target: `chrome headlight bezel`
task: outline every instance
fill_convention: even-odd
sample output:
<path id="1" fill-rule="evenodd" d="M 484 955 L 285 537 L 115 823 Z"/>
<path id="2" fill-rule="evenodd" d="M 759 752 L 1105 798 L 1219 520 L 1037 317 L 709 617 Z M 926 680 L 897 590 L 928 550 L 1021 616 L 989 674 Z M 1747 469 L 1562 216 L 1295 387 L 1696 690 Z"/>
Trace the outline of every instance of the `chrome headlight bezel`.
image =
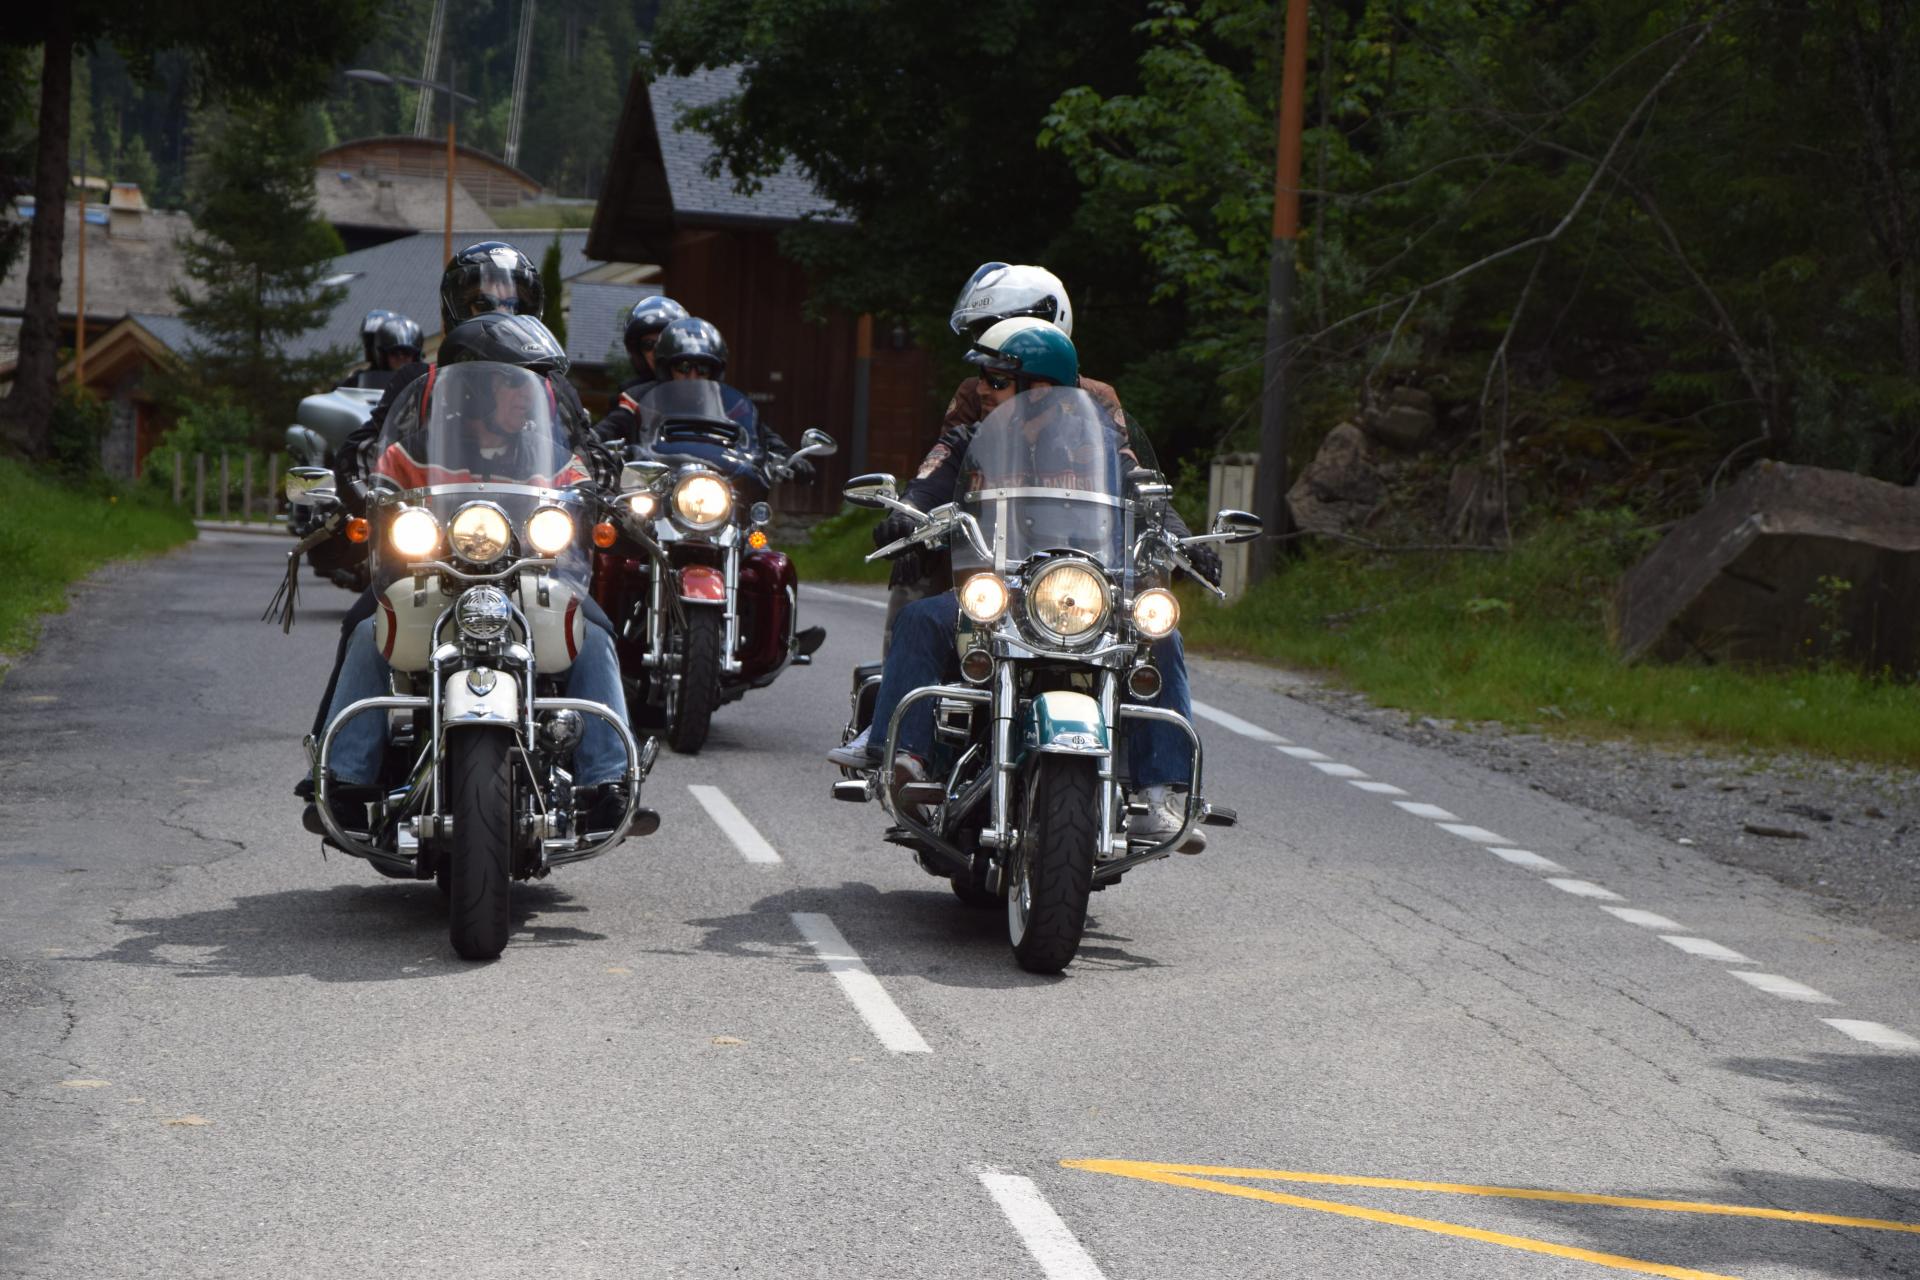
<path id="1" fill-rule="evenodd" d="M 513 525 L 502 507 L 490 501 L 474 501 L 463 504 L 448 523 L 448 539 L 454 554 L 468 563 L 483 566 L 495 563 L 510 553 L 513 547 Z M 475 543 L 475 535 L 494 534 L 487 542 Z M 487 528 L 476 530 L 471 527 L 474 521 L 484 521 Z M 491 554 L 482 554 L 490 543 L 499 547 Z"/>
<path id="2" fill-rule="evenodd" d="M 511 602 L 503 590 L 490 584 L 480 584 L 464 591 L 455 605 L 455 620 L 460 633 L 466 638 L 483 643 L 495 641 L 505 633 L 512 622 L 514 612 Z"/>
<path id="3" fill-rule="evenodd" d="M 731 487 L 723 477 L 712 471 L 704 469 L 689 469 L 679 474 L 674 483 L 669 507 L 674 522 L 691 532 L 710 533 L 724 526 L 732 516 L 734 499 Z M 696 492 L 720 498 L 717 511 L 705 516 L 696 515 L 696 511 L 705 507 L 690 510 L 690 503 Z"/>
<path id="4" fill-rule="evenodd" d="M 386 544 L 397 555 L 407 561 L 429 559 L 440 549 L 444 534 L 439 521 L 429 509 L 415 506 L 402 506 L 387 523 Z M 403 538 L 413 541 L 413 545 L 403 544 Z"/>
<path id="5" fill-rule="evenodd" d="M 579 531 L 579 524 L 571 512 L 556 504 L 543 504 L 528 516 L 523 530 L 527 544 L 532 550 L 543 556 L 554 557 L 571 547 Z M 535 536 L 535 527 L 556 528 L 549 517 L 557 517 L 564 521 L 564 536 L 545 541 Z"/>
<path id="6" fill-rule="evenodd" d="M 1112 593 L 1106 574 L 1096 563 L 1078 556 L 1062 556 L 1044 563 L 1027 580 L 1022 593 L 1024 619 L 1032 629 L 1054 643 L 1069 647 L 1084 644 L 1100 636 L 1111 613 Z M 1097 607 L 1083 626 L 1069 631 L 1051 625 L 1041 614 L 1047 602 L 1049 581 L 1058 575 L 1076 572 L 1086 575 L 1096 587 L 1099 599 Z"/>

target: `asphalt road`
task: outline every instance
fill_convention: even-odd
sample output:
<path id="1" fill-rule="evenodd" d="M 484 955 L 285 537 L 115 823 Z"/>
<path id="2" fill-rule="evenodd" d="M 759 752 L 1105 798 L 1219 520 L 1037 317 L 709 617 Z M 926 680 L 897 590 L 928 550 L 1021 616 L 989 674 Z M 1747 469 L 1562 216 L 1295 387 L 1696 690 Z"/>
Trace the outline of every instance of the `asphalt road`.
<path id="1" fill-rule="evenodd" d="M 872 591 L 804 589 L 803 608 L 831 634 L 816 664 L 721 712 L 705 754 L 663 758 L 648 788 L 661 833 L 516 893 L 516 936 L 497 964 L 456 960 L 433 886 L 389 882 L 302 832 L 289 790 L 346 596 L 313 583 L 292 636 L 259 622 L 285 543 L 212 533 L 189 551 L 95 579 L 0 690 L 0 1276 L 1109 1277 L 1880 1277 L 1920 1272 L 1920 951 L 1830 916 L 1789 890 L 1444 756 L 1388 740 L 1288 699 L 1275 672 L 1196 662 L 1212 794 L 1243 816 L 1202 855 L 1148 866 L 1099 896 L 1081 958 L 1058 980 L 1016 970 L 997 914 L 970 911 L 880 838 L 880 812 L 828 798 L 850 664 L 875 652 L 880 614 Z"/>

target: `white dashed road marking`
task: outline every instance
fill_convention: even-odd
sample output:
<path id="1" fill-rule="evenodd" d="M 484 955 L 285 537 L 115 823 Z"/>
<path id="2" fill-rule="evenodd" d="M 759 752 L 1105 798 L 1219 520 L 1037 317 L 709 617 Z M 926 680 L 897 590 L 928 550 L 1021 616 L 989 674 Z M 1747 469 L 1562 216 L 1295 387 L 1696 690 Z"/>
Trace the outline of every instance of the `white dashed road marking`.
<path id="1" fill-rule="evenodd" d="M 1684 927 L 1677 922 L 1654 912 L 1628 907 L 1603 906 L 1601 909 L 1628 923 L 1652 929 L 1680 929 Z"/>
<path id="2" fill-rule="evenodd" d="M 1548 878 L 1545 882 L 1556 888 L 1573 895 L 1587 898 L 1619 900 L 1621 895 L 1600 885 L 1585 880 L 1573 878 Z"/>
<path id="3" fill-rule="evenodd" d="M 1049 1280 L 1105 1280 L 1104 1274 L 1030 1179 L 982 1167 L 974 1171 Z"/>
<path id="4" fill-rule="evenodd" d="M 1277 747 L 1280 752 L 1296 759 L 1308 761 L 1329 761 L 1329 757 L 1311 748 L 1296 746 L 1285 745 Z"/>
<path id="5" fill-rule="evenodd" d="M 1190 704 L 1195 714 L 1242 736 L 1262 743 L 1284 743 L 1288 740 L 1223 710 L 1193 699 Z"/>
<path id="6" fill-rule="evenodd" d="M 1829 1018 L 1822 1021 L 1856 1040 L 1889 1048 L 1911 1051 L 1920 1051 L 1920 1039 L 1876 1022 L 1848 1019 L 1835 1019 Z"/>
<path id="7" fill-rule="evenodd" d="M 1393 801 L 1397 807 L 1414 816 L 1440 822 L 1458 821 L 1457 815 L 1436 805 L 1421 802 L 1405 801 Z"/>
<path id="8" fill-rule="evenodd" d="M 1443 822 L 1438 824 L 1442 830 L 1471 841 L 1485 845 L 1506 845 L 1512 843 L 1504 837 L 1480 827 L 1469 824 Z"/>
<path id="9" fill-rule="evenodd" d="M 779 863 L 783 860 L 751 823 L 718 787 L 689 783 L 689 791 L 734 844 L 746 860 L 757 863 Z"/>
<path id="10" fill-rule="evenodd" d="M 802 589 L 806 593 L 837 601 L 853 603 L 884 610 L 888 607 L 886 600 L 876 600 L 848 593 L 840 592 L 816 586 L 808 585 Z"/>
<path id="11" fill-rule="evenodd" d="M 1662 940 L 1689 954 L 1726 963 L 1741 964 L 1756 963 L 1748 957 L 1730 948 L 1704 938 L 1680 935 L 1662 934 Z"/>
<path id="12" fill-rule="evenodd" d="M 928 1053 L 932 1050 L 883 988 L 828 916 L 816 913 L 790 913 L 795 926 L 824 962 L 858 1012 L 887 1049 L 896 1053 Z"/>
<path id="13" fill-rule="evenodd" d="M 1737 970 L 1727 970 L 1735 977 L 1767 993 L 1785 999 L 1809 1003 L 1833 1004 L 1838 1002 L 1821 992 L 1797 981 L 1780 975 Z"/>
<path id="14" fill-rule="evenodd" d="M 1362 778 L 1366 776 L 1364 771 L 1347 764 L 1329 761 L 1311 761 L 1312 766 L 1318 770 L 1330 776 L 1347 779 Z"/>
<path id="15" fill-rule="evenodd" d="M 1389 783 L 1371 780 L 1350 780 L 1350 785 L 1367 792 L 1375 794 L 1401 796 L 1408 794 L 1405 790 Z"/>
<path id="16" fill-rule="evenodd" d="M 1489 847 L 1488 852 L 1512 864 L 1535 870 L 1563 872 L 1567 869 L 1550 859 L 1528 850 L 1504 847 Z"/>

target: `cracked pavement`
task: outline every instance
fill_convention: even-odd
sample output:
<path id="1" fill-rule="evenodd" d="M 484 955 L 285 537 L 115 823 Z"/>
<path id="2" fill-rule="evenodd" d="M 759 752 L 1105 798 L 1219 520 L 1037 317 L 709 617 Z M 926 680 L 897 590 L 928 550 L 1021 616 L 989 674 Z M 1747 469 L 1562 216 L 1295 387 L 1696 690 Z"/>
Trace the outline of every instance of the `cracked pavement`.
<path id="1" fill-rule="evenodd" d="M 1196 660 L 1196 697 L 1498 833 L 1647 909 L 1833 997 L 1835 1006 L 1780 1000 L 1393 804 L 1259 743 L 1204 723 L 1210 795 L 1242 815 L 1202 856 L 1147 865 L 1095 898 L 1080 960 L 1059 980 L 1013 967 L 999 913 L 969 911 L 880 837 L 879 811 L 827 798 L 850 665 L 874 652 L 879 610 L 802 591 L 802 611 L 830 632 L 816 663 L 722 711 L 700 758 L 663 757 L 648 787 L 662 833 L 515 891 L 514 942 L 496 965 L 459 963 L 433 886 L 388 882 L 302 833 L 290 789 L 346 596 L 308 578 L 292 636 L 257 622 L 286 543 L 213 534 L 183 553 L 101 575 L 0 689 L 0 1276 L 793 1276 L 1040 1277 L 1043 1272 L 979 1186 L 981 1166 L 1029 1177 L 1107 1277 L 1583 1277 L 1593 1262 L 1061 1167 L 1063 1159 L 1107 1158 L 1581 1192 L 1920 1222 L 1920 1057 L 1852 1041 L 1820 1020 L 1830 1013 L 1920 1034 L 1920 950 L 1912 940 L 1624 814 L 1530 787 L 1527 771 L 1313 706 L 1283 672 Z M 1312 1194 L 1390 1212 L 1747 1280 L 1920 1276 L 1920 1233 L 1411 1191 L 1332 1186 Z M 794 929 L 792 912 L 825 912 L 932 1051 L 889 1055 Z M 686 788 L 717 785 L 785 861 L 747 864 Z"/>

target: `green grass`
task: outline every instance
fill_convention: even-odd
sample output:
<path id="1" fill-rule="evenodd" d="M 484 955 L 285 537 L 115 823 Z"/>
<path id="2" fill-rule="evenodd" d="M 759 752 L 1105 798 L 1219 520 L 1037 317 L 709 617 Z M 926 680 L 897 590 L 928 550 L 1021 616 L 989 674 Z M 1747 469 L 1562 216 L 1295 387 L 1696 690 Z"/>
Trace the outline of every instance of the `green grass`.
<path id="1" fill-rule="evenodd" d="M 864 563 L 863 557 L 874 550 L 871 530 L 884 513 L 848 505 L 839 514 L 813 525 L 805 540 L 784 548 L 794 563 L 802 582 L 825 582 L 886 583 L 890 567 L 887 562 Z"/>
<path id="2" fill-rule="evenodd" d="M 11 461 L 0 459 L 0 572 L 7 586 L 0 594 L 0 654 L 23 654 L 36 643 L 42 615 L 65 611 L 68 586 L 108 561 L 157 553 L 194 538 L 191 515 L 164 501 L 136 493 L 96 492 L 64 488 Z"/>
<path id="3" fill-rule="evenodd" d="M 1328 673 L 1376 702 L 1414 714 L 1677 744 L 1713 744 L 1731 748 L 1798 749 L 1845 759 L 1920 766 L 1920 685 L 1827 667 L 1788 671 L 1735 670 L 1724 666 L 1624 664 L 1609 647 L 1605 611 L 1621 572 L 1644 550 L 1647 540 L 1618 519 L 1587 517 L 1542 529 L 1504 555 L 1311 553 L 1228 608 L 1185 592 L 1182 635 L 1194 650 L 1257 658 Z"/>

